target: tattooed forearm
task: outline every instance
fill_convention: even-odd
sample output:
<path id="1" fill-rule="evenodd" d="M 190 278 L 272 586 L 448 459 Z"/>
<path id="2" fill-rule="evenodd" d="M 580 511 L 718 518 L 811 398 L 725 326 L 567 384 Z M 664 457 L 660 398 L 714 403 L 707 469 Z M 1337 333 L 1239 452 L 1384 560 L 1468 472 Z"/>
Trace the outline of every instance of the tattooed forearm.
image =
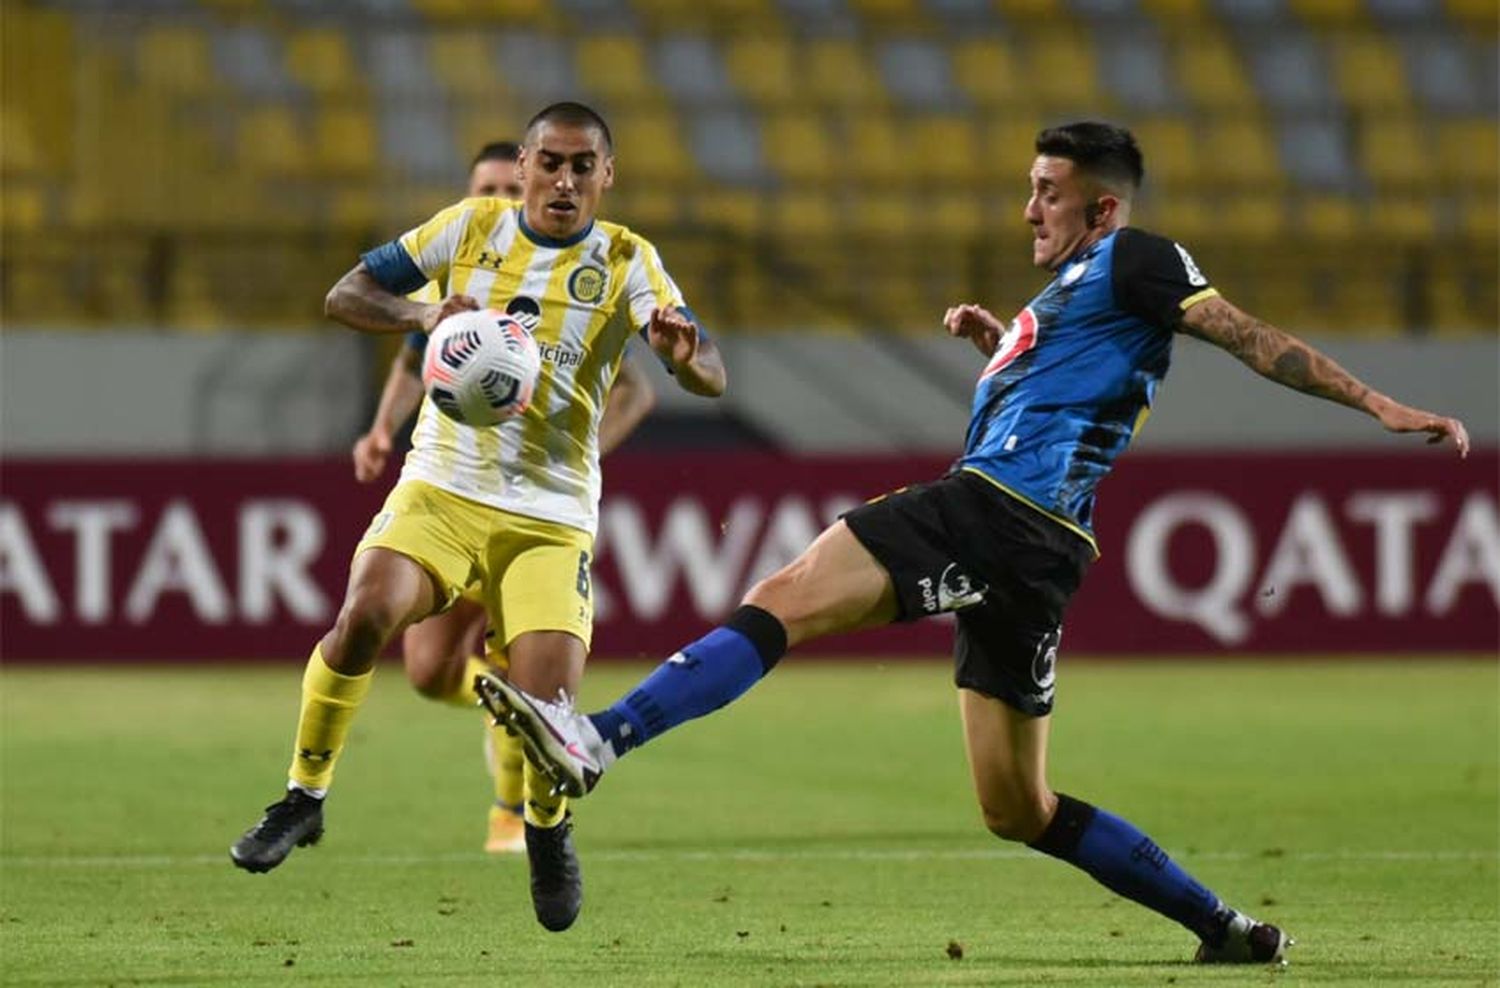
<path id="1" fill-rule="evenodd" d="M 1372 402 L 1379 395 L 1345 370 L 1335 361 L 1288 333 L 1246 314 L 1222 299 L 1213 298 L 1194 306 L 1185 313 L 1182 327 L 1184 331 L 1221 347 L 1261 375 L 1291 388 L 1365 411 L 1373 413 Z"/>
<path id="2" fill-rule="evenodd" d="M 325 297 L 325 315 L 353 328 L 369 332 L 404 332 L 423 329 L 421 321 L 425 306 L 385 291 L 361 264 L 340 279 Z"/>

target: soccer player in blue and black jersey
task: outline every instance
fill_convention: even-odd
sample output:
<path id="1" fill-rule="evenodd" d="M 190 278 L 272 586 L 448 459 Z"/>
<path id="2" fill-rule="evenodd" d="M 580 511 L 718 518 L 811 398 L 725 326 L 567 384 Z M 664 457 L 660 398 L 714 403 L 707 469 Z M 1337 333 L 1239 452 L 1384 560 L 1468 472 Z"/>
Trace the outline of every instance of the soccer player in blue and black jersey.
<path id="1" fill-rule="evenodd" d="M 977 304 L 950 308 L 943 322 L 950 335 L 970 339 L 989 360 L 978 379 L 963 455 L 947 477 L 900 490 L 855 509 L 827 529 L 796 561 L 755 586 L 725 623 L 675 654 L 611 708 L 585 717 L 566 703 L 546 703 L 497 680 L 481 680 L 480 692 L 496 716 L 517 727 L 562 790 L 581 795 L 618 757 L 667 730 L 731 702 L 766 674 L 789 648 L 822 636 L 947 612 L 956 612 L 956 673 L 966 745 L 980 807 L 989 830 L 1080 868 L 1114 891 L 1182 924 L 1199 939 L 1198 961 L 1224 963 L 1280 962 L 1290 940 L 1281 930 L 1239 913 L 1183 870 L 1133 824 L 1079 798 L 1052 791 L 1044 774 L 1063 611 L 1097 552 L 1092 529 L 1095 488 L 1142 423 L 1169 365 L 1174 334 L 1182 331 L 1215 343 L 1273 382 L 1366 412 L 1389 431 L 1425 433 L 1433 443 L 1449 439 L 1466 455 L 1469 441 L 1461 422 L 1400 404 L 1360 382 L 1332 360 L 1289 334 L 1247 315 L 1219 296 L 1181 245 L 1128 226 L 1132 200 L 1143 176 L 1142 155 L 1128 130 L 1087 121 L 1044 131 L 1038 137 L 1025 216 L 1034 231 L 1033 261 L 1054 277 L 1007 326 Z"/>

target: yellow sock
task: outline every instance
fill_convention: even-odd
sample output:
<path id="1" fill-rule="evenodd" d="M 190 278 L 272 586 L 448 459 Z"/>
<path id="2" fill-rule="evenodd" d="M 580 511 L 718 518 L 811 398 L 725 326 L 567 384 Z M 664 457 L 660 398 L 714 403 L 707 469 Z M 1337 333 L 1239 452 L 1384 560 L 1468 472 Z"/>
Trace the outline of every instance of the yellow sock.
<path id="1" fill-rule="evenodd" d="M 526 800 L 524 814 L 526 821 L 536 827 L 552 828 L 562 821 L 567 809 L 567 798 L 561 795 L 554 796 L 549 794 L 553 783 L 548 777 L 532 765 L 529 759 L 525 759 L 524 769 Z"/>
<path id="2" fill-rule="evenodd" d="M 293 783 L 315 795 L 322 796 L 331 783 L 335 762 L 343 746 L 356 712 L 368 692 L 373 676 L 373 669 L 359 676 L 343 675 L 329 668 L 323 659 L 320 643 L 312 652 L 303 677 L 300 718 L 289 776 Z"/>
<path id="3" fill-rule="evenodd" d="M 473 688 L 475 676 L 481 673 L 493 673 L 494 669 L 488 662 L 476 656 L 471 656 L 466 659 L 463 673 L 451 692 L 440 699 L 444 702 L 458 706 L 475 707 L 478 702 L 478 697 Z"/>
<path id="4" fill-rule="evenodd" d="M 494 781 L 495 800 L 497 804 L 518 811 L 522 805 L 525 783 L 525 768 L 524 748 L 519 737 L 509 735 L 504 728 L 487 722 L 491 741 L 491 771 Z"/>

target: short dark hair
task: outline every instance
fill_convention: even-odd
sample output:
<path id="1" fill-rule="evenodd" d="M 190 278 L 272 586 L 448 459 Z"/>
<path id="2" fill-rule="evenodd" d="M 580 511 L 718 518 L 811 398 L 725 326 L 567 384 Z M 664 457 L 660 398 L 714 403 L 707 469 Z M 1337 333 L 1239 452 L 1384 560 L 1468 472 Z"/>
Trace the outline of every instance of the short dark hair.
<path id="1" fill-rule="evenodd" d="M 486 161 L 498 161 L 515 162 L 519 159 L 520 145 L 512 141 L 502 140 L 485 144 L 474 156 L 470 165 L 471 170 L 480 163 Z"/>
<path id="2" fill-rule="evenodd" d="M 563 125 L 596 128 L 601 132 L 607 154 L 613 154 L 612 135 L 606 122 L 598 112 L 583 104 L 571 101 L 564 101 L 551 104 L 539 111 L 528 123 L 526 129 L 526 138 L 529 142 L 535 129 L 544 123 L 555 123 Z"/>
<path id="3" fill-rule="evenodd" d="M 1131 191 L 1140 188 L 1144 175 L 1143 155 L 1133 134 L 1125 128 L 1102 122 L 1082 121 L 1045 129 L 1036 136 L 1035 149 L 1038 154 L 1065 158 L 1074 162 L 1078 169 L 1097 179 L 1114 186 L 1128 185 Z"/>

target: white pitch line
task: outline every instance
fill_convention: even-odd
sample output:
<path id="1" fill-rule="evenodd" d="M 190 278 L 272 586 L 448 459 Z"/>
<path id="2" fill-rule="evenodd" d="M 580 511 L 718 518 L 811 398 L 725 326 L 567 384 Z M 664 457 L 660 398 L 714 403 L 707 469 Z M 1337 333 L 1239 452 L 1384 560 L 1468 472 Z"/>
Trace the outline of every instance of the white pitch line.
<path id="1" fill-rule="evenodd" d="M 891 862 L 1017 860 L 1044 860 L 1038 853 L 1024 848 L 1001 848 L 990 849 L 926 850 L 903 848 L 830 849 L 808 850 L 761 848 L 723 849 L 619 849 L 582 852 L 585 860 L 623 863 L 741 861 L 766 863 L 809 861 Z M 1500 861 L 1500 850 L 1345 850 L 1315 851 L 1225 851 L 1173 852 L 1173 857 L 1183 860 L 1220 861 L 1254 860 L 1378 862 Z M 55 868 L 166 867 L 188 865 L 225 865 L 229 855 L 216 855 L 0 855 L 0 870 L 10 867 Z M 466 863 L 495 860 L 494 856 L 477 852 L 457 852 L 442 854 L 404 855 L 347 855 L 319 853 L 318 858 L 332 864 L 385 865 L 420 865 Z"/>

